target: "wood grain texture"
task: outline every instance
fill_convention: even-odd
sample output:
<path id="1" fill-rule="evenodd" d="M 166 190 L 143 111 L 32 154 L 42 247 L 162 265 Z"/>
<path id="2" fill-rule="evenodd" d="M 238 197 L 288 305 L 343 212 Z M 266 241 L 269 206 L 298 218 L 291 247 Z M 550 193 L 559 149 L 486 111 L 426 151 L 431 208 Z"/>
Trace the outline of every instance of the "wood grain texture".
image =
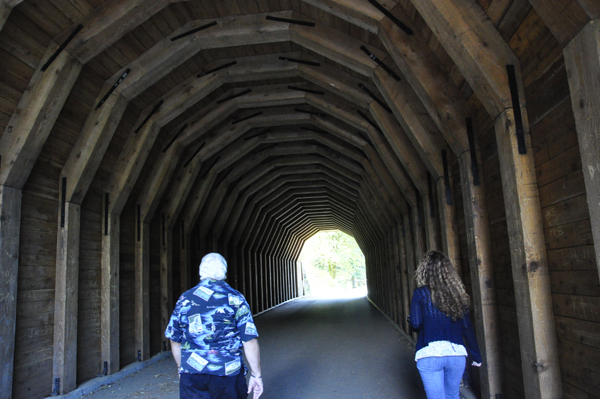
<path id="1" fill-rule="evenodd" d="M 2 299 L 0 303 L 0 316 L 3 321 L 0 325 L 2 350 L 0 352 L 0 367 L 2 367 L 2 377 L 0 381 L 0 397 L 7 399 L 11 398 L 13 380 L 16 318 L 17 314 L 17 279 L 19 268 L 19 245 L 21 213 L 21 190 L 14 189 L 6 186 L 0 186 L 0 268 L 2 287 Z"/>
<path id="2" fill-rule="evenodd" d="M 600 24 L 596 21 L 591 21 L 571 42 L 565 49 L 565 60 L 571 93 L 572 107 L 574 113 L 586 191 L 587 201 L 589 208 L 591 226 L 596 254 L 596 261 L 600 268 L 600 191 L 598 180 L 600 173 L 600 136 L 598 127 L 600 123 L 597 110 L 600 106 L 597 94 L 600 90 L 600 81 L 599 77 L 600 65 Z"/>
<path id="3" fill-rule="evenodd" d="M 80 205 L 66 202 L 64 212 L 65 223 L 63 227 L 59 226 L 57 241 L 55 302 L 54 321 L 54 342 L 53 379 L 60 378 L 60 394 L 67 393 L 75 389 L 77 380 L 77 336 L 79 283 L 80 215 Z"/>

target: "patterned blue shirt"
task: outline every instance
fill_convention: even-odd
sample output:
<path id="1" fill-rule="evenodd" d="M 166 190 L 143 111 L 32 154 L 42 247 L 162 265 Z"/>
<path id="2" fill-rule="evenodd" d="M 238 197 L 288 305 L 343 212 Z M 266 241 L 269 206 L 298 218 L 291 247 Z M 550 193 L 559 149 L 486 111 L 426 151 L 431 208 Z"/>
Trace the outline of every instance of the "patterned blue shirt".
<path id="1" fill-rule="evenodd" d="M 180 373 L 205 374 L 224 376 L 238 375 L 242 367 L 242 342 L 246 342 L 259 337 L 247 302 L 242 294 L 232 288 L 225 281 L 209 280 L 203 280 L 198 285 L 182 294 L 176 305 L 164 336 L 173 341 L 181 344 L 181 362 Z"/>

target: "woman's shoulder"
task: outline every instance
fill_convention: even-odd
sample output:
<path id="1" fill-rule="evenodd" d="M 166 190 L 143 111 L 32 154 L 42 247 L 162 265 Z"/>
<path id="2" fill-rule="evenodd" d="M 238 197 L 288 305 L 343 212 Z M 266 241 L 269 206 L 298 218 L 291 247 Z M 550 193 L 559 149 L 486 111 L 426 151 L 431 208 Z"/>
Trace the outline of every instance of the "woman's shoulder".
<path id="1" fill-rule="evenodd" d="M 423 298 L 428 298 L 430 294 L 430 292 L 428 286 L 424 285 L 426 286 L 417 287 L 414 292 L 414 295 Z"/>

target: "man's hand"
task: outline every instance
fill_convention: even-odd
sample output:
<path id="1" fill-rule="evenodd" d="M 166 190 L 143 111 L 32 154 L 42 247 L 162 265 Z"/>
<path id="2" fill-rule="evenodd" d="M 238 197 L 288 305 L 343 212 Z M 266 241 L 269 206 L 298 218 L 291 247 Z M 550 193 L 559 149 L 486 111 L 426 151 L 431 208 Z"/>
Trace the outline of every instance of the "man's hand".
<path id="1" fill-rule="evenodd" d="M 262 378 L 253 377 L 252 373 L 249 381 L 248 394 L 249 394 L 254 391 L 253 399 L 257 399 L 262 395 L 263 391 L 263 383 Z"/>
<path id="2" fill-rule="evenodd" d="M 243 343 L 244 348 L 244 352 L 248 361 L 250 367 L 251 373 L 250 372 L 251 377 L 249 381 L 249 386 L 248 393 L 254 392 L 253 399 L 258 399 L 263 392 L 263 385 L 261 369 L 260 362 L 260 350 L 258 342 L 256 338 L 249 341 Z"/>

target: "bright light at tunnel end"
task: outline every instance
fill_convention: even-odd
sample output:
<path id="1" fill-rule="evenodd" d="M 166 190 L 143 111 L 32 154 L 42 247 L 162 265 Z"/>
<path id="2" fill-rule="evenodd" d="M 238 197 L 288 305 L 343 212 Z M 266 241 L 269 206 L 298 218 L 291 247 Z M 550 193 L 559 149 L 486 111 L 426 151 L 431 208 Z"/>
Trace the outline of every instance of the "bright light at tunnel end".
<path id="1" fill-rule="evenodd" d="M 365 297 L 367 293 L 365 262 L 364 256 L 354 238 L 337 229 L 329 231 L 321 231 L 306 241 L 298 261 L 302 276 L 302 289 L 305 298 L 316 299 L 348 299 Z"/>

